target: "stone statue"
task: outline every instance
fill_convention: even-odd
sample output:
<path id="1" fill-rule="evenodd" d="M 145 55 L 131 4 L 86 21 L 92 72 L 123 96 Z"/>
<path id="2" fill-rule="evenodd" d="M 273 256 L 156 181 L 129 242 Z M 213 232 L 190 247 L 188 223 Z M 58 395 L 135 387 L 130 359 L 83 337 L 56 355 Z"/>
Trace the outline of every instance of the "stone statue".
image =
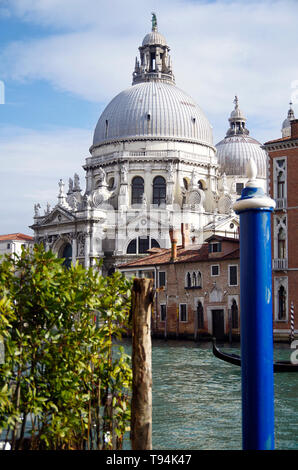
<path id="1" fill-rule="evenodd" d="M 71 193 L 69 192 L 73 192 L 73 182 L 72 178 L 69 178 L 69 188 L 68 192 Z"/>
<path id="2" fill-rule="evenodd" d="M 74 189 L 75 191 L 79 191 L 81 190 L 80 187 L 79 177 L 77 173 L 75 173 L 74 176 Z"/>
<path id="3" fill-rule="evenodd" d="M 59 188 L 59 196 L 64 196 L 64 183 L 62 179 L 60 179 L 58 184 Z"/>
<path id="4" fill-rule="evenodd" d="M 155 13 L 153 11 L 152 14 L 152 31 L 156 30 L 157 28 L 157 18 Z"/>
<path id="5" fill-rule="evenodd" d="M 35 217 L 39 217 L 40 215 L 39 211 L 41 207 L 39 203 L 38 203 L 34 205 L 34 213 Z"/>
<path id="6" fill-rule="evenodd" d="M 127 183 L 128 169 L 128 164 L 126 163 L 125 162 L 122 166 L 121 170 L 122 176 L 122 183 L 126 184 Z"/>
<path id="7" fill-rule="evenodd" d="M 47 203 L 46 206 L 45 215 L 48 215 L 51 211 L 51 207 L 49 203 Z"/>
<path id="8" fill-rule="evenodd" d="M 98 181 L 100 184 L 101 185 L 105 184 L 106 174 L 103 168 L 101 166 L 99 169 L 98 177 Z"/>

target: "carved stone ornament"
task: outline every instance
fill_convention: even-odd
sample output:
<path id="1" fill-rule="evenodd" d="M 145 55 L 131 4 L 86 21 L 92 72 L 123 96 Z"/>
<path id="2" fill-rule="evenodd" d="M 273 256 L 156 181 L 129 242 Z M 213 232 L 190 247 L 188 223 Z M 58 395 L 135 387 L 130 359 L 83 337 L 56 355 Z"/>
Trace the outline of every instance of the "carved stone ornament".
<path id="1" fill-rule="evenodd" d="M 95 191 L 93 195 L 93 203 L 95 207 L 97 207 L 104 202 L 104 195 L 99 191 Z"/>
<path id="2" fill-rule="evenodd" d="M 77 234 L 77 242 L 78 256 L 84 256 L 85 252 L 85 244 L 86 234 L 85 232 L 81 232 Z"/>

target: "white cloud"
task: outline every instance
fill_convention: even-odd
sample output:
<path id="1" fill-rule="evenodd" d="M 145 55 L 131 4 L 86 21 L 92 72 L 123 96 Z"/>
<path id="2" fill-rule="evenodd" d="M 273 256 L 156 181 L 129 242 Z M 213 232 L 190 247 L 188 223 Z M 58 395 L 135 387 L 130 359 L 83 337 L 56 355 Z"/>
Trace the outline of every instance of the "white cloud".
<path id="1" fill-rule="evenodd" d="M 10 233 L 19 231 L 29 233 L 27 227 L 33 223 L 33 207 L 38 201 L 44 209 L 47 201 L 53 206 L 57 203 L 58 187 L 58 182 L 61 177 L 67 185 L 68 178 L 73 176 L 75 172 L 79 174 L 82 189 L 85 190 L 85 173 L 82 167 L 86 158 L 89 154 L 88 149 L 91 144 L 91 132 L 80 129 L 53 129 L 39 132 L 34 130 L 11 127 L 7 128 L 0 128 L 0 138 L 1 144 L 0 149 L 2 198 L 0 202 L 1 224 L 0 233 Z"/>
<path id="2" fill-rule="evenodd" d="M 227 1 L 207 2 L 177 1 L 164 0 L 157 5 L 159 30 L 165 34 L 172 49 L 173 64 L 177 85 L 191 94 L 212 121 L 216 142 L 226 127 L 228 114 L 231 110 L 234 95 L 238 93 L 241 107 L 249 118 L 262 117 L 267 129 L 269 120 L 274 125 L 269 129 L 268 139 L 280 130 L 280 122 L 285 115 L 291 93 L 291 81 L 298 79 L 298 63 L 294 60 L 297 41 L 296 19 L 298 12 L 298 2 L 289 0 L 278 1 L 270 0 L 243 2 Z M 74 93 L 88 100 L 107 103 L 114 95 L 130 85 L 135 55 L 143 37 L 150 28 L 150 13 L 157 6 L 144 1 L 123 1 L 100 2 L 93 0 L 65 0 L 61 2 L 57 0 L 12 0 L 11 7 L 21 18 L 54 27 L 59 27 L 64 31 L 45 37 L 28 41 L 21 41 L 9 44 L 0 56 L 0 75 L 18 80 L 46 80 L 59 89 Z M 259 135 L 263 134 L 262 123 L 260 119 Z"/>

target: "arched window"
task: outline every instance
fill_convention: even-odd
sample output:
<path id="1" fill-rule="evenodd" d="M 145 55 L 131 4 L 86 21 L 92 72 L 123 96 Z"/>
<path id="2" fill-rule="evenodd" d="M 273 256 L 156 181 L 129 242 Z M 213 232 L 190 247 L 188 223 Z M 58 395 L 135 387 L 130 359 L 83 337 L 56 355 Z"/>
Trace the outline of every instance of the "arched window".
<path id="1" fill-rule="evenodd" d="M 108 182 L 108 189 L 111 190 L 114 188 L 115 181 L 114 177 L 111 177 Z"/>
<path id="2" fill-rule="evenodd" d="M 277 198 L 284 198 L 285 196 L 285 177 L 284 172 L 279 172 L 278 176 L 277 177 Z"/>
<path id="3" fill-rule="evenodd" d="M 160 246 L 158 242 L 154 239 L 149 237 L 150 236 L 147 236 L 143 237 L 139 237 L 132 240 L 130 242 L 127 247 L 127 254 L 144 254 L 151 248 L 160 248 Z"/>
<path id="4" fill-rule="evenodd" d="M 138 176 L 137 176 L 133 178 L 132 183 L 132 198 L 131 203 L 134 204 L 142 204 L 143 197 L 144 191 L 144 181 L 142 177 Z"/>
<path id="5" fill-rule="evenodd" d="M 285 232 L 281 227 L 278 233 L 278 258 L 281 259 L 286 258 L 286 247 Z"/>
<path id="6" fill-rule="evenodd" d="M 191 275 L 188 271 L 186 278 L 186 287 L 191 287 L 191 281 L 192 283 L 191 279 Z"/>
<path id="7" fill-rule="evenodd" d="M 72 247 L 70 243 L 69 243 L 65 245 L 62 252 L 62 258 L 64 258 L 63 266 L 65 266 L 68 270 L 71 266 L 72 258 Z"/>
<path id="8" fill-rule="evenodd" d="M 238 307 L 235 299 L 233 299 L 231 308 L 232 324 L 232 328 L 238 328 Z"/>
<path id="9" fill-rule="evenodd" d="M 134 239 L 133 241 L 132 239 L 128 245 L 127 250 L 127 254 L 136 254 L 137 252 L 137 239 Z"/>
<path id="10" fill-rule="evenodd" d="M 278 291 L 278 320 L 282 320 L 286 319 L 286 291 L 284 287 L 285 286 L 280 286 L 279 290 Z"/>
<path id="11" fill-rule="evenodd" d="M 153 204 L 158 205 L 165 204 L 166 202 L 166 182 L 164 178 L 160 176 L 158 176 L 154 178 L 153 185 Z"/>
<path id="12" fill-rule="evenodd" d="M 197 273 L 193 272 L 192 277 L 192 284 L 194 287 L 197 286 L 197 279 L 196 274 Z"/>
<path id="13" fill-rule="evenodd" d="M 198 287 L 202 287 L 202 277 L 201 272 L 198 271 L 197 276 L 197 285 Z"/>
<path id="14" fill-rule="evenodd" d="M 204 312 L 202 303 L 199 301 L 197 305 L 197 312 L 198 328 L 200 329 L 204 328 Z"/>

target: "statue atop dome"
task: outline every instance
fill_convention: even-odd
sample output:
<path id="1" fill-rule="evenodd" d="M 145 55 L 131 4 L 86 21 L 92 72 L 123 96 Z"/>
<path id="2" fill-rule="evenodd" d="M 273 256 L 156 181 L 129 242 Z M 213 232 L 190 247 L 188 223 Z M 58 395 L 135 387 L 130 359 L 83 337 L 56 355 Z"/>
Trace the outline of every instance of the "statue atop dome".
<path id="1" fill-rule="evenodd" d="M 157 18 L 155 13 L 153 11 L 152 13 L 152 31 L 157 31 Z"/>

